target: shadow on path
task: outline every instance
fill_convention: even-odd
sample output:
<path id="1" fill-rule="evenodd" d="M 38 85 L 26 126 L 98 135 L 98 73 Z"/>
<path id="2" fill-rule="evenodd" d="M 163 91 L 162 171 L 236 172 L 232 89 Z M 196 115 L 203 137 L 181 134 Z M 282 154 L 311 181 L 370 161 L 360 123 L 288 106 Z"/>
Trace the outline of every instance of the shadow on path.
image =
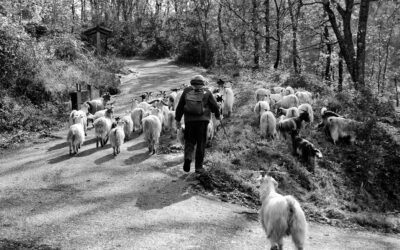
<path id="1" fill-rule="evenodd" d="M 140 163 L 150 158 L 152 155 L 151 156 L 147 150 L 145 152 L 138 154 L 135 155 L 129 158 L 124 161 L 126 165 L 136 164 Z"/>

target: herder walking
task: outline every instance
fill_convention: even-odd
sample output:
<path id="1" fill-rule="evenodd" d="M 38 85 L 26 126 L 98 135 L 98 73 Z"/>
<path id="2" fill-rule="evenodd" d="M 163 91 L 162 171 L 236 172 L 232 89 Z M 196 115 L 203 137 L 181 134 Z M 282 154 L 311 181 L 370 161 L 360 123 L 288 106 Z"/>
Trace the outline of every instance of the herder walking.
<path id="1" fill-rule="evenodd" d="M 176 111 L 176 118 L 177 128 L 180 129 L 182 116 L 184 115 L 185 128 L 184 133 L 185 144 L 184 147 L 184 162 L 183 169 L 185 172 L 189 172 L 195 146 L 197 145 L 195 156 L 195 172 L 200 173 L 204 171 L 203 167 L 203 163 L 205 152 L 207 129 L 208 124 L 211 118 L 211 112 L 215 114 L 216 119 L 220 121 L 220 114 L 219 107 L 214 97 L 207 87 L 205 87 L 205 78 L 200 75 L 195 75 L 190 82 L 191 86 L 185 88 L 179 101 Z"/>

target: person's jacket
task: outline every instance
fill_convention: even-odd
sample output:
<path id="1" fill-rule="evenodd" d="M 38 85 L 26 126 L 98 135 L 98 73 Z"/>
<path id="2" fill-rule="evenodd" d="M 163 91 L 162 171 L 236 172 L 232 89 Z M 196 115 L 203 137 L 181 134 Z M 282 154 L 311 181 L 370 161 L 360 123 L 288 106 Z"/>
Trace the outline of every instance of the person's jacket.
<path id="1" fill-rule="evenodd" d="M 182 94 L 176 109 L 176 113 L 175 120 L 179 122 L 181 121 L 183 115 L 185 115 L 184 122 L 201 121 L 209 121 L 211 118 L 211 112 L 215 113 L 215 117 L 218 119 L 220 115 L 219 105 L 217 104 L 216 100 L 212 94 L 209 89 L 201 85 L 192 85 L 186 88 L 185 88 Z M 186 94 L 194 88 L 203 90 L 203 103 L 204 111 L 202 115 L 196 115 L 184 113 L 184 109 L 186 97 Z"/>

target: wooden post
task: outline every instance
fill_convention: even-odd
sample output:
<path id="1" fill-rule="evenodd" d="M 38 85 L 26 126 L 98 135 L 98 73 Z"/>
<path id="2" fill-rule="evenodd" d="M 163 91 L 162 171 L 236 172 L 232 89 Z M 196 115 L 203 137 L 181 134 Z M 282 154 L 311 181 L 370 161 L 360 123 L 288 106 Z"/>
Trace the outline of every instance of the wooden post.
<path id="1" fill-rule="evenodd" d="M 101 35 L 99 30 L 97 30 L 96 35 L 96 39 L 97 53 L 100 54 L 101 52 L 101 38 L 100 34 Z"/>
<path id="2" fill-rule="evenodd" d="M 397 77 L 394 78 L 395 83 L 396 97 L 396 106 L 399 107 L 399 96 L 397 82 Z"/>

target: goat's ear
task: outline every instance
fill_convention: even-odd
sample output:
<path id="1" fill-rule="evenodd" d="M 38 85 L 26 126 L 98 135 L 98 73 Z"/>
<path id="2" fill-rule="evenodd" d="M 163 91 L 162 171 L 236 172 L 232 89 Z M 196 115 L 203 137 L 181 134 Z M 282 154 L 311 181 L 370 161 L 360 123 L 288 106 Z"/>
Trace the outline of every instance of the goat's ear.
<path id="1" fill-rule="evenodd" d="M 270 177 L 273 183 L 275 188 L 279 187 L 278 186 L 278 182 L 272 177 Z"/>

